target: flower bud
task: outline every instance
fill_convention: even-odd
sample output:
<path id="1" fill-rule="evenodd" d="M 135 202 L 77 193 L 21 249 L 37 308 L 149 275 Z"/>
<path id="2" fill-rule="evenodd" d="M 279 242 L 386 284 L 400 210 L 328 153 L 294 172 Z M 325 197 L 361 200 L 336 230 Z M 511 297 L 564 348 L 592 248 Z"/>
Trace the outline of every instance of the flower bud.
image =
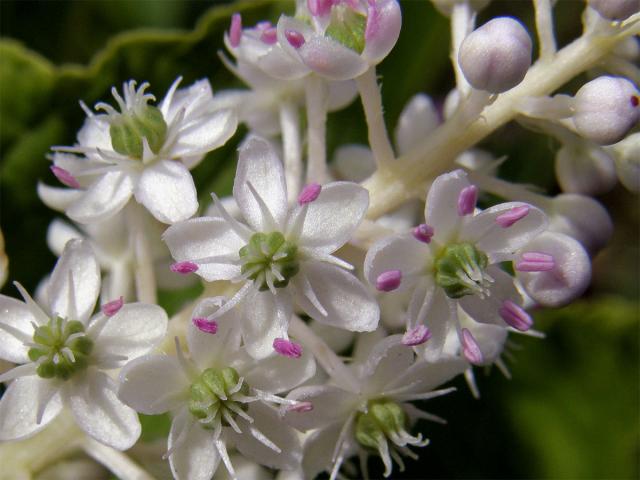
<path id="1" fill-rule="evenodd" d="M 610 20 L 623 20 L 627 18 L 640 10 L 640 0 L 588 0 L 589 6 L 598 12 L 603 17 Z"/>
<path id="2" fill-rule="evenodd" d="M 532 43 L 529 35 L 521 23 L 511 17 L 498 17 L 488 22 L 468 35 L 461 44 L 458 57 L 459 64 L 466 79 L 474 88 L 494 93 L 505 92 L 520 83 L 525 76 L 531 64 L 532 50 Z"/>
<path id="3" fill-rule="evenodd" d="M 589 142 L 579 141 L 575 143 L 563 145 L 556 154 L 555 163 L 556 176 L 563 191 L 588 195 L 595 195 L 607 192 L 615 186 L 617 179 L 614 161 L 608 153 L 601 148 Z"/>
<path id="4" fill-rule="evenodd" d="M 395 136 L 398 150 L 401 155 L 407 152 L 412 148 L 416 146 L 427 136 L 438 127 L 441 122 L 438 112 L 431 99 L 428 95 L 420 93 L 413 96 L 405 106 L 402 111 L 398 120 L 395 132 Z"/>
<path id="5" fill-rule="evenodd" d="M 640 133 L 636 133 L 629 136 L 623 141 L 618 143 L 612 147 L 618 177 L 620 181 L 626 188 L 635 193 L 640 192 Z"/>
<path id="6" fill-rule="evenodd" d="M 625 78 L 606 76 L 601 76 L 585 84 L 579 89 L 574 98 L 574 112 L 573 121 L 579 134 L 599 144 L 607 145 L 619 142 L 630 131 L 640 118 L 640 94 L 634 84 Z"/>

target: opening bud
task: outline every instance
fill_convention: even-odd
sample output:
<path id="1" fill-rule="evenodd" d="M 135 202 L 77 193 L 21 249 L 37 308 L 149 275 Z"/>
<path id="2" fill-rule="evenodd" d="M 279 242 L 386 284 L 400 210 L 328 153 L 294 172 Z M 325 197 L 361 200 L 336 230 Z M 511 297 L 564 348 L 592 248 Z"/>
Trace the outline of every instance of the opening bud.
<path id="1" fill-rule="evenodd" d="M 640 10 L 640 0 L 588 0 L 589 6 L 598 12 L 603 17 L 607 19 L 617 21 L 624 20 Z"/>

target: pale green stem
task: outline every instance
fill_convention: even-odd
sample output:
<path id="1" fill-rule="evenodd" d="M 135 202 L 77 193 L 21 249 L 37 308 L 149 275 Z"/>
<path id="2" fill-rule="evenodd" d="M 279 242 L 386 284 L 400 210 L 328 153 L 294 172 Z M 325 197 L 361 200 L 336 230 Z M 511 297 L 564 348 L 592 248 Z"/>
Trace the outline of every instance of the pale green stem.
<path id="1" fill-rule="evenodd" d="M 477 172 L 469 172 L 468 176 L 470 181 L 482 190 L 511 201 L 521 201 L 541 208 L 548 211 L 552 210 L 552 198 L 535 192 L 526 186 L 514 183 L 491 176 L 482 174 Z"/>
<path id="2" fill-rule="evenodd" d="M 316 182 L 321 184 L 325 182 L 327 175 L 326 152 L 326 129 L 327 107 L 327 86 L 324 80 L 314 75 L 310 75 L 305 82 L 305 90 L 308 130 L 307 139 L 307 148 L 308 154 L 307 173 L 306 178 L 308 183 Z"/>
<path id="3" fill-rule="evenodd" d="M 124 453 L 102 444 L 88 437 L 82 442 L 82 448 L 86 453 L 108 469 L 121 480 L 156 480 L 149 474 Z"/>
<path id="4" fill-rule="evenodd" d="M 536 28 L 538 36 L 539 46 L 539 60 L 546 62 L 551 60 L 555 54 L 556 50 L 556 44 L 554 31 L 552 5 L 550 0 L 534 0 Z"/>
<path id="5" fill-rule="evenodd" d="M 289 203 L 294 203 L 301 189 L 302 171 L 301 144 L 299 114 L 297 106 L 290 101 L 284 100 L 280 107 L 280 123 L 282 135 L 284 164 Z"/>
<path id="6" fill-rule="evenodd" d="M 153 262 L 148 236 L 148 230 L 145 226 L 149 213 L 132 200 L 127 208 L 130 240 L 130 245 L 134 252 L 135 256 L 135 283 L 137 300 L 144 303 L 153 304 L 157 303 L 156 284 Z"/>
<path id="7" fill-rule="evenodd" d="M 368 139 L 375 161 L 378 166 L 388 164 L 395 158 L 385 123 L 380 88 L 377 82 L 375 66 L 371 66 L 364 74 L 356 78 L 356 83 L 363 107 L 368 127 Z"/>
<path id="8" fill-rule="evenodd" d="M 473 30 L 475 22 L 475 13 L 467 0 L 460 2 L 455 2 L 452 9 L 451 18 L 451 51 L 450 56 L 456 79 L 456 87 L 462 96 L 466 94 L 471 88 L 469 84 L 466 80 L 463 74 L 458 61 L 458 54 L 461 44 L 468 34 Z"/>

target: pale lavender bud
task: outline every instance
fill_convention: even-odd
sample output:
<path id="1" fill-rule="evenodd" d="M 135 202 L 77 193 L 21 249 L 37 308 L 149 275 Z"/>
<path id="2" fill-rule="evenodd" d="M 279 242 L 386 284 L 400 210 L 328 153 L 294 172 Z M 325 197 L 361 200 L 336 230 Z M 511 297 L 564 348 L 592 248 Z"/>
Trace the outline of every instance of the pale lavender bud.
<path id="1" fill-rule="evenodd" d="M 607 145 L 619 142 L 634 126 L 640 118 L 640 93 L 633 83 L 622 77 L 601 76 L 585 84 L 579 89 L 574 98 L 574 112 L 573 120 L 579 134 L 590 140 L 602 145 Z"/>
<path id="2" fill-rule="evenodd" d="M 624 20 L 640 10 L 640 0 L 588 0 L 589 6 L 598 12 L 603 17 L 610 20 Z"/>
<path id="3" fill-rule="evenodd" d="M 564 192 L 594 195 L 605 193 L 614 187 L 617 181 L 616 170 L 614 160 L 603 148 L 586 141 L 579 141 L 574 143 L 563 145 L 556 154 L 555 161 L 555 169 L 558 182 Z"/>
<path id="4" fill-rule="evenodd" d="M 520 22 L 510 17 L 498 17 L 488 22 L 468 35 L 461 44 L 458 57 L 459 64 L 466 79 L 474 88 L 494 93 L 500 93 L 508 90 L 519 84 L 525 76 L 531 64 L 532 50 L 532 44 L 530 36 Z"/>

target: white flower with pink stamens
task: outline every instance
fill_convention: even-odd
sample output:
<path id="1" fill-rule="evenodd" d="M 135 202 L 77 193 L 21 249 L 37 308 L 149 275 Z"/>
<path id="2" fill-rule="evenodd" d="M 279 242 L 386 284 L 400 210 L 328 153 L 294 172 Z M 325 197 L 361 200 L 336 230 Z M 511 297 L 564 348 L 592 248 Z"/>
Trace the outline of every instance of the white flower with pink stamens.
<path id="1" fill-rule="evenodd" d="M 0 402 L 0 441 L 23 439 L 35 434 L 54 420 L 65 406 L 69 408 L 77 424 L 88 435 L 109 446 L 123 450 L 133 446 L 140 434 L 140 424 L 134 411 L 122 403 L 116 396 L 116 384 L 106 372 L 121 367 L 126 361 L 147 353 L 164 338 L 168 321 L 165 312 L 159 306 L 140 303 L 124 304 L 122 299 L 116 299 L 103 305 L 100 313 L 91 317 L 100 289 L 100 277 L 98 263 L 88 243 L 72 239 L 67 245 L 53 272 L 48 285 L 48 304 L 46 310 L 37 305 L 20 284 L 15 284 L 24 299 L 24 303 L 0 294 L 0 358 L 22 365 L 0 375 L 0 382 L 12 381 Z"/>
<path id="2" fill-rule="evenodd" d="M 507 326 L 526 331 L 531 325 L 531 319 L 521 306 L 523 300 L 514 285 L 514 278 L 499 268 L 499 262 L 514 260 L 514 254 L 543 231 L 547 224 L 546 216 L 536 207 L 517 202 L 503 203 L 480 212 L 476 210 L 477 188 L 469 183 L 464 171 L 458 170 L 441 176 L 434 181 L 428 194 L 425 210 L 425 222 L 408 234 L 385 238 L 370 248 L 365 261 L 365 274 L 370 282 L 382 291 L 413 291 L 407 318 L 409 332 L 424 321 L 431 335 L 425 345 L 425 358 L 436 361 L 441 355 L 445 340 L 449 331 L 455 328 L 465 357 L 474 364 L 483 364 L 482 352 L 470 331 L 462 328 L 458 319 L 458 306 L 477 322 Z M 547 268 L 551 257 L 547 262 L 537 263 L 532 267 L 538 269 Z"/>
<path id="3" fill-rule="evenodd" d="M 280 398 L 276 394 L 291 390 L 315 374 L 315 364 L 312 356 L 304 354 L 294 359 L 278 356 L 259 361 L 252 359 L 241 346 L 236 312 L 232 310 L 221 315 L 220 329 L 214 335 L 202 331 L 194 325 L 188 326 L 187 341 L 190 358 L 185 358 L 176 339 L 177 356 L 149 355 L 137 359 L 123 367 L 120 374 L 119 397 L 138 412 L 153 415 L 171 411 L 173 420 L 168 442 L 167 456 L 175 479 L 209 479 L 215 472 L 221 459 L 233 479 L 237 477 L 228 454 L 228 447 L 232 446 L 244 456 L 263 465 L 282 470 L 291 470 L 298 467 L 302 456 L 297 434 L 281 420 L 280 413 L 270 405 L 276 403 L 295 408 L 300 402 Z M 193 314 L 197 317 L 206 317 L 224 305 L 224 298 L 218 297 L 203 301 Z"/>
<path id="4" fill-rule="evenodd" d="M 154 97 L 146 92 L 149 83 L 143 83 L 137 90 L 135 81 L 126 82 L 123 87 L 124 99 L 113 87 L 112 92 L 120 111 L 105 103 L 97 103 L 96 108 L 107 113 L 95 114 L 83 105 L 88 117 L 78 135 L 78 143 L 71 147 L 54 147 L 52 171 L 61 183 L 73 189 L 68 194 L 67 216 L 80 223 L 91 223 L 111 217 L 128 203 L 132 195 L 160 222 L 168 224 L 191 217 L 198 207 L 195 187 L 189 169 L 194 168 L 207 153 L 223 145 L 235 132 L 237 125 L 235 115 L 230 109 L 216 110 L 209 82 L 203 79 L 184 89 L 177 89 L 182 78 L 178 78 L 157 107 L 148 104 Z M 61 194 L 55 188 L 40 188 L 39 192 L 45 203 L 57 203 Z"/>
<path id="5" fill-rule="evenodd" d="M 236 307 L 241 309 L 242 334 L 247 350 L 256 358 L 265 357 L 273 352 L 275 339 L 288 340 L 287 329 L 294 305 L 318 321 L 352 331 L 370 331 L 376 328 L 379 318 L 379 308 L 369 290 L 353 275 L 345 271 L 350 265 L 332 254 L 349 241 L 368 209 L 368 192 L 357 184 L 349 182 L 333 182 L 322 186 L 315 184 L 307 185 L 299 195 L 297 205 L 290 207 L 287 201 L 287 187 L 282 164 L 268 141 L 253 136 L 241 147 L 233 192 L 234 198 L 247 224 L 233 218 L 214 195 L 218 216 L 196 218 L 170 226 L 163 237 L 177 263 L 173 267 L 174 271 L 194 272 L 207 281 L 228 280 L 240 284 L 241 288 L 227 304 L 208 319 L 215 320 L 227 310 Z"/>

